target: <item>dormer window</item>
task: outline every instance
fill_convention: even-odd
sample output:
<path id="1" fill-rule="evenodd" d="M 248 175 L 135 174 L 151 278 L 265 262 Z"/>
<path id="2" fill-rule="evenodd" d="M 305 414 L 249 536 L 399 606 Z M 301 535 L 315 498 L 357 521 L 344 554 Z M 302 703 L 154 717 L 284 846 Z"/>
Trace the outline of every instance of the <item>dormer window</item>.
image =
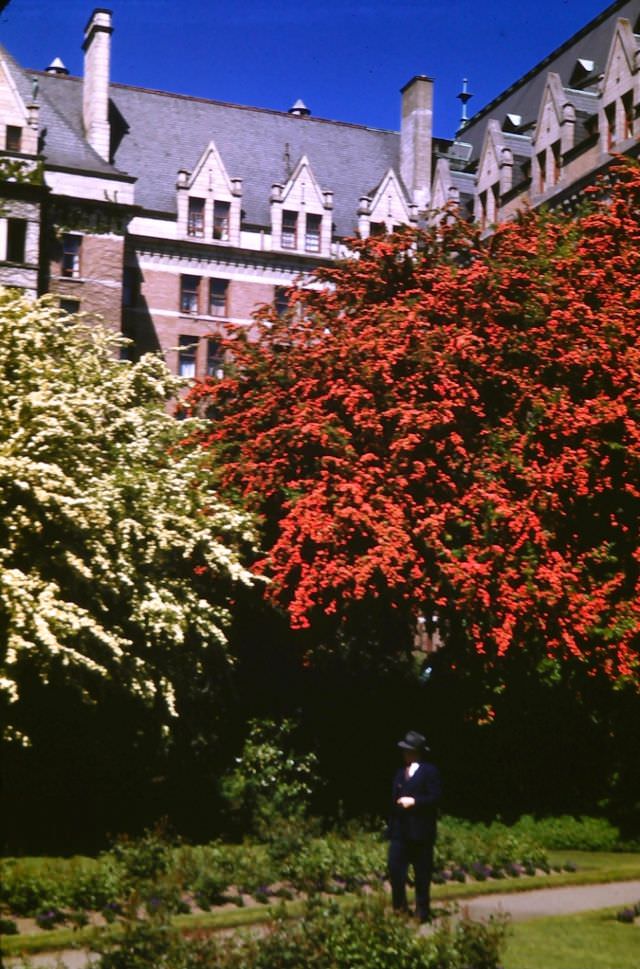
<path id="1" fill-rule="evenodd" d="M 22 148 L 22 127 L 16 126 L 6 125 L 5 146 L 7 151 L 16 152 L 21 152 Z"/>
<path id="2" fill-rule="evenodd" d="M 189 197 L 188 210 L 187 235 L 200 238 L 204 237 L 204 224 L 205 198 Z"/>
<path id="3" fill-rule="evenodd" d="M 297 229 L 298 213 L 294 211 L 284 210 L 282 216 L 281 247 L 289 249 L 295 249 L 297 245 Z"/>
<path id="4" fill-rule="evenodd" d="M 214 203 L 213 220 L 213 239 L 220 241 L 229 241 L 229 231 L 230 209 L 231 207 L 229 202 L 216 200 Z"/>
<path id="5" fill-rule="evenodd" d="M 624 140 L 633 137 L 634 133 L 634 117 L 633 94 L 632 90 L 622 96 L 623 119 L 624 127 Z"/>
<path id="6" fill-rule="evenodd" d="M 305 251 L 316 253 L 320 251 L 321 231 L 322 216 L 314 214 L 306 214 L 305 247 Z"/>
<path id="7" fill-rule="evenodd" d="M 616 103 L 614 102 L 605 107 L 606 145 L 607 149 L 610 150 L 615 146 L 616 140 Z"/>

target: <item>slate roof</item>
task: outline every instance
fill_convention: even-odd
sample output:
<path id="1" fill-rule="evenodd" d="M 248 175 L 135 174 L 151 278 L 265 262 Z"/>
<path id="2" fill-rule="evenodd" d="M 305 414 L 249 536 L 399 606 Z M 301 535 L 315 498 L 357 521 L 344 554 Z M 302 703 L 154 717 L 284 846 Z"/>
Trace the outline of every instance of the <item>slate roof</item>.
<path id="1" fill-rule="evenodd" d="M 563 86 L 567 87 L 578 59 L 594 60 L 596 73 L 602 73 L 605 67 L 617 20 L 622 17 L 629 19 L 633 28 L 640 15 L 640 0 L 618 0 L 606 8 L 602 13 L 554 51 L 519 80 L 471 117 L 460 133 L 460 137 L 474 145 L 473 157 L 477 159 L 480 153 L 488 120 L 494 118 L 502 124 L 507 114 L 521 115 L 524 126 L 536 121 L 548 73 L 552 71 L 559 74 Z"/>
<path id="2" fill-rule="evenodd" d="M 82 79 L 36 72 L 40 84 L 43 122 L 46 114 L 49 123 L 43 151 L 50 162 L 90 168 L 87 157 L 90 152 L 97 168 L 128 173 L 136 177 L 135 202 L 148 211 L 176 214 L 176 184 L 178 169 L 192 171 L 211 140 L 215 143 L 230 178 L 243 178 L 243 223 L 261 226 L 270 226 L 270 195 L 273 182 L 285 183 L 302 155 L 306 155 L 321 188 L 334 191 L 333 217 L 338 235 L 352 235 L 356 229 L 359 198 L 391 168 L 399 169 L 399 133 L 310 117 L 298 117 L 286 113 L 242 106 L 116 84 L 110 84 L 112 135 L 115 140 L 112 166 L 108 166 L 87 146 L 82 134 Z M 63 122 L 59 131 L 54 127 L 52 113 Z"/>

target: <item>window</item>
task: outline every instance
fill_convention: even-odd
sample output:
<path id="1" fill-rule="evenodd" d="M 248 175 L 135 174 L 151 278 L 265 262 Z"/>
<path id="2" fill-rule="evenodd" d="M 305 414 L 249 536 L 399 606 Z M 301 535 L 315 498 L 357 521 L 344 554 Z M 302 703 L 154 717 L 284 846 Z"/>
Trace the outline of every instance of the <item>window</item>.
<path id="1" fill-rule="evenodd" d="M 182 313 L 197 314 L 199 309 L 199 291 L 200 277 L 184 275 L 181 278 L 180 309 Z"/>
<path id="2" fill-rule="evenodd" d="M 633 96 L 633 91 L 629 91 L 622 97 L 622 101 L 624 118 L 624 138 L 627 139 L 632 137 L 634 133 L 634 119 Z"/>
<path id="3" fill-rule="evenodd" d="M 214 201 L 213 228 L 213 238 L 220 241 L 229 241 L 229 226 L 230 202 Z"/>
<path id="4" fill-rule="evenodd" d="M 616 142 L 616 104 L 613 102 L 605 108 L 606 141 L 607 150 L 611 150 L 614 146 Z"/>
<path id="5" fill-rule="evenodd" d="M 207 355 L 206 372 L 208 376 L 220 379 L 223 377 L 224 354 L 220 342 L 214 338 L 208 338 L 207 343 Z"/>
<path id="6" fill-rule="evenodd" d="M 62 276 L 74 278 L 80 276 L 80 260 L 81 236 L 66 234 L 63 237 L 63 247 L 61 271 Z"/>
<path id="7" fill-rule="evenodd" d="M 198 342 L 198 337 L 187 335 L 179 335 L 178 363 L 178 372 L 179 376 L 189 378 L 195 378 L 196 374 L 196 365 Z"/>
<path id="8" fill-rule="evenodd" d="M 479 194 L 479 221 L 481 230 L 486 229 L 488 220 L 487 203 L 487 192 L 485 191 Z"/>
<path id="9" fill-rule="evenodd" d="M 281 244 L 282 248 L 295 249 L 297 244 L 297 223 L 298 213 L 293 211 L 284 210 L 282 217 Z"/>
<path id="10" fill-rule="evenodd" d="M 284 287 L 275 287 L 274 304 L 277 315 L 280 317 L 284 316 L 288 310 L 289 306 L 289 298 L 288 289 Z"/>
<path id="11" fill-rule="evenodd" d="M 306 219 L 305 246 L 305 250 L 309 252 L 320 252 L 321 228 L 321 223 L 322 219 L 320 215 L 307 214 Z"/>
<path id="12" fill-rule="evenodd" d="M 7 151 L 19 152 L 21 151 L 22 137 L 22 127 L 7 125 L 6 130 L 5 145 Z"/>
<path id="13" fill-rule="evenodd" d="M 546 178 L 546 173 L 547 155 L 546 150 L 541 151 L 537 156 L 538 168 L 538 193 L 545 193 L 547 181 Z"/>
<path id="14" fill-rule="evenodd" d="M 383 222 L 370 222 L 370 236 L 380 236 L 386 234 L 386 224 Z"/>
<path id="15" fill-rule="evenodd" d="M 25 253 L 26 231 L 27 224 L 26 220 L 10 218 L 7 221 L 7 248 L 6 257 L 7 261 L 18 263 L 23 263 L 25 260 Z"/>
<path id="16" fill-rule="evenodd" d="M 223 316 L 227 315 L 227 296 L 229 283 L 228 280 L 213 278 L 210 279 L 209 302 L 209 313 L 213 316 Z"/>
<path id="17" fill-rule="evenodd" d="M 59 308 L 69 315 L 77 314 L 80 310 L 80 303 L 78 299 L 64 298 L 60 298 L 59 303 Z"/>
<path id="18" fill-rule="evenodd" d="M 188 235 L 200 238 L 204 236 L 204 218 L 205 200 L 201 198 L 189 198 L 188 203 L 188 218 L 187 231 Z"/>
<path id="19" fill-rule="evenodd" d="M 556 141 L 552 146 L 553 166 L 553 184 L 557 184 L 559 182 L 561 175 L 561 167 L 562 163 L 561 152 L 561 145 L 560 141 Z"/>

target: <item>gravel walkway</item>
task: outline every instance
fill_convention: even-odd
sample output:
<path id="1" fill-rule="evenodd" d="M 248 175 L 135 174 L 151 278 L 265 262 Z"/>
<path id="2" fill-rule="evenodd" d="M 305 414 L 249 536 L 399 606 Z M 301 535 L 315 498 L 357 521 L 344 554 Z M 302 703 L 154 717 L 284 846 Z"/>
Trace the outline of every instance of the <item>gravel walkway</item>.
<path id="1" fill-rule="evenodd" d="M 507 912 L 515 922 L 539 917 L 569 914 L 596 909 L 633 904 L 640 901 L 640 880 L 597 885 L 554 887 L 509 894 L 498 894 L 481 896 L 460 902 L 460 909 L 474 919 L 482 919 L 498 912 Z"/>

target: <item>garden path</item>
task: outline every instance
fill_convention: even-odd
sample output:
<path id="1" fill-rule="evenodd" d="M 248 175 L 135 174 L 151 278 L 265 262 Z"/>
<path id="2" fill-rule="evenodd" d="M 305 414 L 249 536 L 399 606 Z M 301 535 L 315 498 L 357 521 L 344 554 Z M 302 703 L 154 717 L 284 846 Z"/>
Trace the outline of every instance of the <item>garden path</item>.
<path id="1" fill-rule="evenodd" d="M 553 887 L 507 894 L 494 894 L 470 898 L 460 902 L 460 909 L 472 919 L 479 920 L 501 912 L 509 914 L 512 920 L 519 921 L 540 917 L 558 915 L 566 915 L 596 909 L 634 904 L 640 901 L 640 879 L 631 881 L 577 886 Z"/>

